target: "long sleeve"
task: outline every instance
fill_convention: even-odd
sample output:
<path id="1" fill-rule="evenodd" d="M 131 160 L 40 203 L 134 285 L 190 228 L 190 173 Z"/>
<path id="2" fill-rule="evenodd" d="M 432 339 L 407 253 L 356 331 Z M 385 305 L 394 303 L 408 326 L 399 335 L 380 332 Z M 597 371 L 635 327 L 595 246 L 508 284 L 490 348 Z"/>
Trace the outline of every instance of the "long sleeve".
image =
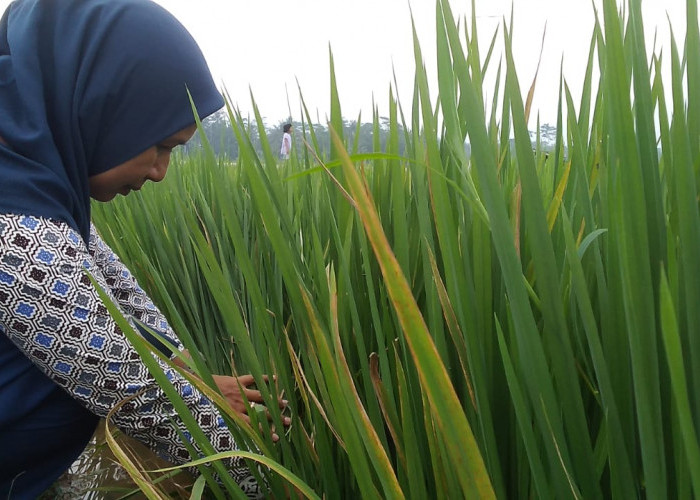
<path id="1" fill-rule="evenodd" d="M 140 286 L 129 269 L 125 266 L 114 252 L 101 238 L 95 226 L 92 223 L 88 251 L 92 261 L 104 278 L 110 292 L 124 313 L 144 324 L 156 332 L 160 338 L 155 338 L 150 333 L 139 330 L 146 338 L 167 355 L 168 349 L 161 343 L 166 342 L 170 344 L 170 350 L 181 351 L 183 348 L 179 340 L 172 330 L 167 320 Z"/>
<path id="2" fill-rule="evenodd" d="M 120 406 L 114 417 L 115 424 L 127 434 L 140 440 L 163 456 L 176 463 L 182 463 L 190 459 L 189 453 L 180 442 L 176 428 L 185 433 L 185 428 L 170 403 L 122 332 L 108 313 L 83 269 L 88 269 L 102 287 L 110 293 L 128 314 L 145 313 L 145 322 L 171 333 L 164 319 L 136 283 L 96 240 L 96 251 L 91 255 L 79 235 L 64 223 L 33 217 L 3 214 L 0 219 L 0 329 L 49 377 L 92 412 L 103 417 L 126 398 L 139 394 L 136 398 Z M 218 451 L 236 450 L 236 445 L 216 407 L 178 373 L 163 365 L 164 371 Z M 228 465 L 234 478 L 251 497 L 260 495 L 259 486 L 243 462 L 232 459 Z M 130 292 L 128 299 L 126 294 L 119 300 L 119 290 Z"/>

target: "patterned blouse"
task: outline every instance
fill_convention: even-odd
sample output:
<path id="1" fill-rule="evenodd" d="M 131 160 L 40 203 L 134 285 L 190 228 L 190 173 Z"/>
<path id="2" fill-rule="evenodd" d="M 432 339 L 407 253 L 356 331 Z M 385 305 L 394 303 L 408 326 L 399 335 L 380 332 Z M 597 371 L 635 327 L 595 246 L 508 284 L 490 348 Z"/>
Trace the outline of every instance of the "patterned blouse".
<path id="1" fill-rule="evenodd" d="M 94 414 L 104 417 L 121 401 L 138 393 L 136 398 L 121 406 L 114 414 L 114 422 L 125 433 L 143 442 L 160 455 L 175 463 L 184 463 L 192 458 L 180 441 L 176 428 L 188 435 L 175 410 L 123 333 L 112 319 L 83 269 L 87 269 L 123 312 L 167 336 L 178 349 L 182 349 L 166 320 L 111 249 L 103 242 L 93 226 L 88 249 L 77 232 L 64 223 L 36 217 L 0 213 L 0 334 L 4 333 L 47 375 Z M 163 363 L 162 368 L 218 452 L 238 449 L 217 408 L 184 378 Z M 250 497 L 257 497 L 262 493 L 255 479 L 242 461 L 230 460 L 228 465 L 235 480 Z"/>

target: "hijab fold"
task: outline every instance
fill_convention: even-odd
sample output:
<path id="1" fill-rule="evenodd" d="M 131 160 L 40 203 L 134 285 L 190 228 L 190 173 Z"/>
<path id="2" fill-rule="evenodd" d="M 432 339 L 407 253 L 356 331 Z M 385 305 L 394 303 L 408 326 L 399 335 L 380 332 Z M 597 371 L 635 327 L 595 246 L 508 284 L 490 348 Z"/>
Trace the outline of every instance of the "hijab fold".
<path id="1" fill-rule="evenodd" d="M 149 0 L 17 0 L 8 7 L 0 22 L 0 135 L 8 145 L 0 145 L 0 213 L 16 213 L 62 220 L 78 231 L 87 243 L 90 229 L 90 204 L 88 178 L 121 164 L 195 122 L 187 92 L 189 91 L 201 119 L 219 109 L 223 103 L 200 49 L 185 28 L 167 11 Z"/>

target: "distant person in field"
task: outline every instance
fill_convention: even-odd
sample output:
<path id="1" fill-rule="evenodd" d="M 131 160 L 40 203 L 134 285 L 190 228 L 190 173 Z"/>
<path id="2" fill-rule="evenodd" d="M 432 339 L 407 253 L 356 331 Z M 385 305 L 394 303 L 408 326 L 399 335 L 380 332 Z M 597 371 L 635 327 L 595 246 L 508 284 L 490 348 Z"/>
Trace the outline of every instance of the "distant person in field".
<path id="1" fill-rule="evenodd" d="M 292 125 L 288 123 L 283 126 L 283 134 L 280 153 L 280 157 L 285 160 L 289 159 L 291 151 L 292 143 L 292 139 L 291 135 L 292 129 Z"/>
<path id="2" fill-rule="evenodd" d="M 183 348 L 166 320 L 111 249 L 101 239 L 90 221 L 90 199 L 106 202 L 164 178 L 172 150 L 190 139 L 196 130 L 189 94 L 202 119 L 224 105 L 201 51 L 186 29 L 169 12 L 149 0 L 16 0 L 0 19 L 0 498 L 36 499 L 73 463 L 91 438 L 99 419 L 118 406 L 112 421 L 125 433 L 135 437 L 172 462 L 183 463 L 191 459 L 178 434 L 186 429 L 166 396 L 104 306 L 84 269 L 88 270 L 143 336 L 170 357 Z M 238 448 L 218 409 L 180 374 L 161 362 L 161 366 L 218 452 Z M 247 420 L 248 403 L 262 403 L 261 392 L 249 388 L 253 377 L 219 377 L 214 380 L 232 407 Z M 243 462 L 233 458 L 226 462 L 232 476 L 248 496 L 261 497 L 266 493 Z"/>

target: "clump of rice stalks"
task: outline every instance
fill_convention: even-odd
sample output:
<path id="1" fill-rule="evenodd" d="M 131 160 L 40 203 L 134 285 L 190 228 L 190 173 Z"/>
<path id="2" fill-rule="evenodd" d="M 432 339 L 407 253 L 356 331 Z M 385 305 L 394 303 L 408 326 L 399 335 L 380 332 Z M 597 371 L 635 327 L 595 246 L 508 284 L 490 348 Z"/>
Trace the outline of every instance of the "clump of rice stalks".
<path id="1" fill-rule="evenodd" d="M 522 97 L 507 23 L 501 31 L 505 57 L 495 71 L 495 89 L 484 89 L 497 36 L 483 59 L 474 15 L 460 30 L 446 1 L 437 1 L 438 100 L 432 98 L 418 38 L 415 34 L 416 80 L 409 113 L 392 96 L 389 113 L 390 138 L 384 151 L 359 156 L 340 134 L 323 158 L 304 104 L 301 131 L 311 148 L 281 165 L 263 136 L 261 156 L 256 153 L 246 123 L 234 107 L 227 110 L 241 153 L 234 165 L 208 151 L 178 159 L 164 184 L 95 210 L 97 226 L 164 310 L 203 372 L 273 374 L 292 407 L 294 423 L 286 438 L 261 450 L 272 497 L 321 495 L 330 498 L 522 498 L 681 498 L 700 494 L 700 450 L 696 439 L 700 413 L 700 321 L 695 304 L 700 303 L 700 218 L 696 167 L 700 153 L 700 39 L 696 0 L 689 0 L 686 48 L 670 47 L 671 81 L 662 75 L 660 55 L 646 53 L 639 0 L 629 0 L 623 15 L 613 0 L 604 0 L 593 29 L 583 93 L 576 102 L 562 76 L 555 150 L 543 153 L 528 132 L 530 101 Z M 342 116 L 331 56 L 331 127 L 341 134 Z M 406 148 L 399 156 L 399 133 Z"/>

